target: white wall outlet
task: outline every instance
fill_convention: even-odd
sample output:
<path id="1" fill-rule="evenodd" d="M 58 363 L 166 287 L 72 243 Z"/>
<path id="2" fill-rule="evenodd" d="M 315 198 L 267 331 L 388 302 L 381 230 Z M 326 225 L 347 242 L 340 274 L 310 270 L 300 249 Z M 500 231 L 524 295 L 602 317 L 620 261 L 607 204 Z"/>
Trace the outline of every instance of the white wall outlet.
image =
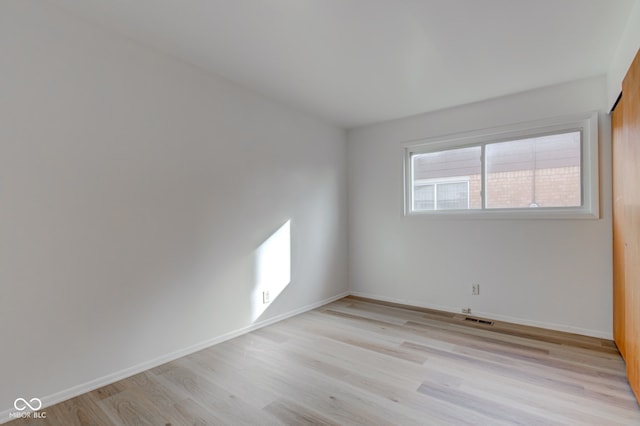
<path id="1" fill-rule="evenodd" d="M 480 293 L 480 285 L 478 284 L 473 284 L 472 287 L 472 295 L 479 295 Z"/>
<path id="2" fill-rule="evenodd" d="M 471 314 L 471 308 L 462 308 L 462 313 L 465 314 Z"/>
<path id="3" fill-rule="evenodd" d="M 267 304 L 270 303 L 270 298 L 269 291 L 263 291 L 262 295 L 263 297 L 263 304 Z"/>

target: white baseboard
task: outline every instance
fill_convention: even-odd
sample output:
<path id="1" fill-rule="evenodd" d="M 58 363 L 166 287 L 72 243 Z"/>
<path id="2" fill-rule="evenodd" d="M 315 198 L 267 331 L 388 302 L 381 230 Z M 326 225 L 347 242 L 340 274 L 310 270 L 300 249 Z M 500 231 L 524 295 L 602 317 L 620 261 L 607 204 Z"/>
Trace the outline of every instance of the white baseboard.
<path id="1" fill-rule="evenodd" d="M 348 296 L 350 292 L 344 292 L 337 295 L 265 320 L 256 322 L 250 325 L 224 334 L 185 348 L 101 377 L 72 387 L 41 398 L 42 408 L 38 411 L 46 411 L 46 407 L 51 406 L 118 381 L 166 363 L 188 355 L 250 332 L 311 310 Z M 14 419 L 9 416 L 15 409 L 8 409 L 0 412 L 0 425 Z"/>
<path id="2" fill-rule="evenodd" d="M 500 321 L 558 331 L 611 340 L 613 339 L 612 333 L 560 324 L 526 319 L 487 312 L 473 311 L 474 316 Z M 351 291 L 351 295 L 387 302 L 402 304 L 406 305 L 437 310 L 454 313 L 460 313 L 459 308 L 419 302 L 414 300 L 398 299 L 374 294 Z"/>

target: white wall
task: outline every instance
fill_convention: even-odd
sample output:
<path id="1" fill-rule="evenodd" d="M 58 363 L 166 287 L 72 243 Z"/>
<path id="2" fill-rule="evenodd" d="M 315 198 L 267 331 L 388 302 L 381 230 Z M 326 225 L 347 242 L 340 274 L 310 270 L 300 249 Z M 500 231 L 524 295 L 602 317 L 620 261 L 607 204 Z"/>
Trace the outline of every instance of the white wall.
<path id="1" fill-rule="evenodd" d="M 0 314 L 0 415 L 6 416 L 16 397 L 41 397 L 48 404 L 222 338 L 252 325 L 252 289 L 255 283 L 255 252 L 264 240 L 291 219 L 291 283 L 256 321 L 278 318 L 338 296 L 346 291 L 346 132 L 304 116 L 221 79 L 103 31 L 41 1 L 3 0 L 0 4 Z"/>
<path id="2" fill-rule="evenodd" d="M 604 76 L 352 130 L 348 137 L 350 290 L 356 294 L 458 312 L 463 307 L 472 307 L 472 313 L 487 317 L 610 338 L 612 333 L 611 182 L 610 126 L 606 112 L 606 81 Z M 602 209 L 601 220 L 509 220 L 403 217 L 402 142 L 418 139 L 594 110 L 600 111 L 600 160 Z M 471 283 L 481 284 L 481 295 L 471 296 Z"/>
<path id="3" fill-rule="evenodd" d="M 640 48 L 640 1 L 636 0 L 635 4 L 625 26 L 622 38 L 616 51 L 607 76 L 608 102 L 609 110 L 613 106 L 621 91 L 622 82 L 635 56 Z"/>

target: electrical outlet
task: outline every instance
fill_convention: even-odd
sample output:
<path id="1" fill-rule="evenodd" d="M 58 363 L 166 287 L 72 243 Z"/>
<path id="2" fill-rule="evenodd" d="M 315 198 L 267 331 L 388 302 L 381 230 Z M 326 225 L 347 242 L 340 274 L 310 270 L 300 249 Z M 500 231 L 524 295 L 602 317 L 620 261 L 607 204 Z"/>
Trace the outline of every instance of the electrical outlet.
<path id="1" fill-rule="evenodd" d="M 262 295 L 263 297 L 263 304 L 267 304 L 270 303 L 270 298 L 269 291 L 263 291 Z"/>
<path id="2" fill-rule="evenodd" d="M 472 287 L 472 295 L 479 295 L 480 293 L 480 285 L 478 284 L 473 284 Z"/>
<path id="3" fill-rule="evenodd" d="M 462 313 L 465 314 L 471 314 L 471 308 L 462 308 Z"/>

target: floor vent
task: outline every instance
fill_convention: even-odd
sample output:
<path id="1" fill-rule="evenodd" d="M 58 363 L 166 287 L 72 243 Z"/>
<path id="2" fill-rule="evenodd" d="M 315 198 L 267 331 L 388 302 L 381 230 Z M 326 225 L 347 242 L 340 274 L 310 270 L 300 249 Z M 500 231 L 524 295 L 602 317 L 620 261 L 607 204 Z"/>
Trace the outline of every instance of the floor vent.
<path id="1" fill-rule="evenodd" d="M 494 325 L 494 323 L 493 321 L 476 318 L 467 316 L 467 317 L 464 318 L 465 321 L 486 325 Z"/>

